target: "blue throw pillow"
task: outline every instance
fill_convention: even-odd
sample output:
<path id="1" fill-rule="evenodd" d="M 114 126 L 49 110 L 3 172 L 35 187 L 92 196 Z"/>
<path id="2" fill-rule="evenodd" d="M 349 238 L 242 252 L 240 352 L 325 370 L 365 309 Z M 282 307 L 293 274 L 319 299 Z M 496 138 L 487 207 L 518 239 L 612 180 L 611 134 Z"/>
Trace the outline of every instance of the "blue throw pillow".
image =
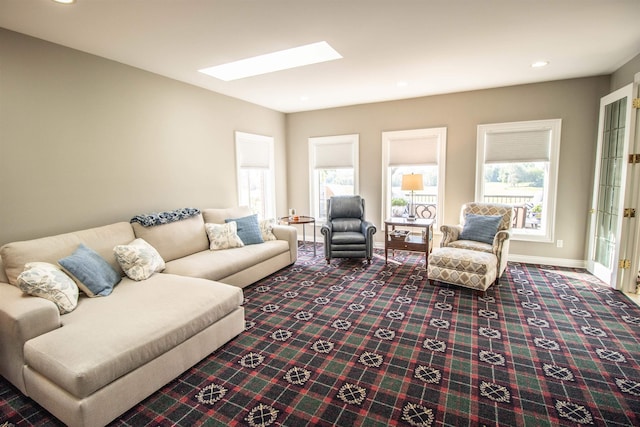
<path id="1" fill-rule="evenodd" d="M 467 214 L 465 218 L 465 223 L 462 231 L 459 237 L 460 240 L 471 240 L 489 244 L 493 244 L 493 240 L 502 219 L 502 215 L 483 215 Z"/>
<path id="2" fill-rule="evenodd" d="M 80 289 L 90 297 L 102 296 L 106 296 L 110 295 L 115 285 L 121 281 L 121 277 L 111 265 L 103 258 L 98 253 L 81 243 L 73 254 L 57 262 L 70 274 Z"/>
<path id="3" fill-rule="evenodd" d="M 247 217 L 229 219 L 225 219 L 225 223 L 236 222 L 237 226 L 237 234 L 245 245 L 257 244 L 264 242 L 257 217 L 257 214 L 246 216 Z"/>

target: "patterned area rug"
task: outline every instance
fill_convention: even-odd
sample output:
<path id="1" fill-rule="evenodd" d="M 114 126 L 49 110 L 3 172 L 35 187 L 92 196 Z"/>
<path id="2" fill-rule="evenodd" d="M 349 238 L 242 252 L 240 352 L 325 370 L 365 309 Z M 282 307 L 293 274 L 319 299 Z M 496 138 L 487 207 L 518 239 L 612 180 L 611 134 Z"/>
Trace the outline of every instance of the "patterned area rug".
<path id="1" fill-rule="evenodd" d="M 386 266 L 379 252 L 370 266 L 358 260 L 335 260 L 327 267 L 320 250 L 317 257 L 302 251 L 298 263 L 245 289 L 246 331 L 114 422 L 116 426 L 222 425 L 277 426 L 327 425 L 354 426 L 441 426 L 492 425 L 515 426 L 595 425 L 624 426 L 640 425 L 640 309 L 620 293 L 612 291 L 584 271 L 511 263 L 498 288 L 490 288 L 485 294 L 445 284 L 427 285 L 423 257 L 400 251 Z M 52 416 L 0 379 L 0 421 L 17 425 L 59 425 Z"/>

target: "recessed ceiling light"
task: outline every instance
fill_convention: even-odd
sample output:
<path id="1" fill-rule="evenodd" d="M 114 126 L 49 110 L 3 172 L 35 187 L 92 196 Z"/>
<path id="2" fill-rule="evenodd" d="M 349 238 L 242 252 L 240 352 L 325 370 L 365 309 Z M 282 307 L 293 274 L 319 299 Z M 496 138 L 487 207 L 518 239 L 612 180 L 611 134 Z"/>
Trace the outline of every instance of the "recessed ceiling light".
<path id="1" fill-rule="evenodd" d="M 547 66 L 550 63 L 547 61 L 535 61 L 537 62 L 533 62 L 531 65 L 532 68 L 539 68 Z"/>
<path id="2" fill-rule="evenodd" d="M 304 95 L 299 97 L 300 101 L 304 102 L 309 100 L 310 99 L 309 96 Z"/>
<path id="3" fill-rule="evenodd" d="M 75 2 L 75 0 L 53 0 L 54 2 L 62 4 L 71 4 Z"/>
<path id="4" fill-rule="evenodd" d="M 335 51 L 327 42 L 323 41 L 311 44 L 244 59 L 233 62 L 199 70 L 201 72 L 225 81 L 229 81 L 307 65 L 343 58 L 337 51 Z"/>
<path id="5" fill-rule="evenodd" d="M 406 81 L 397 81 L 395 86 L 399 88 L 406 87 L 410 84 Z"/>

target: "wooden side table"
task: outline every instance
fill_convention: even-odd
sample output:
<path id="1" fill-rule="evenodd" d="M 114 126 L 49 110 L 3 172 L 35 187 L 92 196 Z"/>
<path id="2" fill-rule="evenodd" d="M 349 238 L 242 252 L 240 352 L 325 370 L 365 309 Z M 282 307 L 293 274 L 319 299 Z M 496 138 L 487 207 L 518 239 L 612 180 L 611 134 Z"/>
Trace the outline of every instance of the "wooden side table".
<path id="1" fill-rule="evenodd" d="M 302 225 L 303 235 L 303 242 L 306 249 L 306 232 L 305 228 L 306 224 L 312 224 L 313 236 L 313 248 L 314 258 L 316 255 L 316 241 L 315 218 L 310 216 L 285 216 L 278 219 L 280 223 L 285 223 L 288 225 Z"/>
<path id="2" fill-rule="evenodd" d="M 385 220 L 385 263 L 387 263 L 388 255 L 388 250 L 402 250 L 420 252 L 425 253 L 425 264 L 428 263 L 428 257 L 431 252 L 433 243 L 433 235 L 432 230 L 434 219 L 422 219 L 408 220 L 405 218 L 392 218 Z M 419 232 L 417 233 L 406 230 L 397 230 L 396 227 L 418 228 Z"/>

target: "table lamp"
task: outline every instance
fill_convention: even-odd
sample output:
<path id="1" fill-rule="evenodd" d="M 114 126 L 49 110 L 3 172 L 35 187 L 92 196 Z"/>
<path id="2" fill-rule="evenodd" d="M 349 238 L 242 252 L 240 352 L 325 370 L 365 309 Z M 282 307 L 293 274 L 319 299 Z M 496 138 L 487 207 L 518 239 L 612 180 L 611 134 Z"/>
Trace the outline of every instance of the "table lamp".
<path id="1" fill-rule="evenodd" d="M 401 191 L 411 191 L 411 202 L 409 208 L 409 214 L 407 219 L 411 220 L 415 220 L 414 191 L 420 191 L 424 189 L 423 184 L 423 178 L 422 174 L 411 174 L 407 174 L 402 176 Z"/>

